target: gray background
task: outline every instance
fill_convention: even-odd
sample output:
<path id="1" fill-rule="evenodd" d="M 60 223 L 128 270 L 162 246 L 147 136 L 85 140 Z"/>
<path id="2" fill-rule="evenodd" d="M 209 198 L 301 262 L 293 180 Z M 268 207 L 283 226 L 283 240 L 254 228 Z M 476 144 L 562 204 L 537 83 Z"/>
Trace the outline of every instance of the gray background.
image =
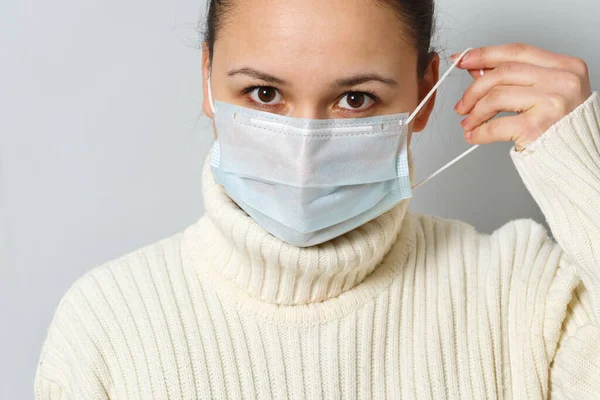
<path id="1" fill-rule="evenodd" d="M 205 8 L 204 0 L 100 0 L 6 1 L 0 7 L 0 166 L 0 399 L 32 399 L 33 377 L 46 330 L 59 299 L 72 282 L 94 266 L 183 229 L 202 215 L 201 166 L 213 139 L 206 117 L 201 117 L 201 57 L 194 25 Z M 467 2 L 463 0 L 439 0 L 437 45 L 443 57 L 470 47 L 519 41 L 586 59 L 591 69 L 592 87 L 600 72 L 600 57 L 596 40 L 599 5 L 594 0 L 516 0 Z M 545 224 L 544 218 L 521 181 L 509 157 L 510 142 L 482 146 L 415 191 L 410 210 L 467 221 L 486 234 L 513 218 L 530 217 Z M 428 128 L 412 138 L 419 181 L 469 147 L 462 138 L 458 117 L 451 108 L 473 79 L 464 71 L 455 70 L 438 90 L 436 107 Z M 444 60 L 440 74 L 450 64 Z"/>

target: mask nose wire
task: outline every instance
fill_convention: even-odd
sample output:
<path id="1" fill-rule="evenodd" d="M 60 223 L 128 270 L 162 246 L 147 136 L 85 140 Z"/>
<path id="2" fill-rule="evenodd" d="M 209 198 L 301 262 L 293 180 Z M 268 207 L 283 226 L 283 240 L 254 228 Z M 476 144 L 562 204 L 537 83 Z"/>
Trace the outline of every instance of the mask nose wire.
<path id="1" fill-rule="evenodd" d="M 421 108 L 425 105 L 427 101 L 434 92 L 443 81 L 456 66 L 467 52 L 474 48 L 468 48 L 463 51 L 457 59 L 438 81 L 428 94 L 408 118 L 404 121 L 404 125 L 408 125 Z M 413 190 L 424 184 L 432 178 L 446 169 L 462 158 L 470 153 L 474 150 L 480 146 L 478 144 L 472 146 L 467 150 L 452 160 L 425 179 L 410 188 Z M 483 75 L 483 69 L 479 72 Z"/>
<path id="2" fill-rule="evenodd" d="M 441 78 L 408 118 L 403 123 L 404 125 L 408 125 L 426 103 L 434 92 L 449 74 L 456 66 L 467 52 L 474 48 L 468 48 L 463 51 L 453 64 L 448 69 Z M 438 174 L 477 148 L 480 145 L 475 145 L 466 151 L 423 180 L 410 188 L 414 190 Z M 210 72 L 207 81 L 207 88 L 210 107 L 212 112 L 216 113 L 217 111 L 214 104 L 211 87 L 211 76 Z"/>
<path id="3" fill-rule="evenodd" d="M 212 114 L 216 113 L 216 109 L 214 105 L 212 94 L 211 85 L 211 75 L 210 72 L 207 81 L 207 85 L 208 97 L 211 110 L 214 113 Z"/>

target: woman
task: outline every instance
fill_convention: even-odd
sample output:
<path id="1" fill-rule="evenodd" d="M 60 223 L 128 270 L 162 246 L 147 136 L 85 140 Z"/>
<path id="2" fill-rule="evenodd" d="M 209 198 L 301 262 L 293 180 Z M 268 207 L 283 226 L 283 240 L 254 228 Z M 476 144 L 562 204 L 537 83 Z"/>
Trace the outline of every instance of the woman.
<path id="1" fill-rule="evenodd" d="M 430 49 L 433 21 L 433 0 L 221 1 L 211 1 L 203 50 L 204 111 L 214 122 L 216 143 L 204 162 L 203 191 L 206 214 L 183 231 L 101 265 L 79 278 L 60 300 L 44 344 L 35 381 L 36 399 L 256 399 L 345 398 L 467 399 L 600 398 L 600 100 L 592 90 L 583 60 L 521 44 L 481 47 L 454 56 L 455 64 L 475 78 L 455 107 L 464 120 L 465 141 L 474 145 L 513 140 L 510 156 L 524 182 L 545 215 L 557 243 L 541 225 L 529 219 L 511 220 L 487 236 L 464 222 L 407 212 L 415 178 L 408 146 L 411 134 L 424 129 L 434 104 L 440 56 Z M 502 110 L 518 114 L 489 120 Z"/>

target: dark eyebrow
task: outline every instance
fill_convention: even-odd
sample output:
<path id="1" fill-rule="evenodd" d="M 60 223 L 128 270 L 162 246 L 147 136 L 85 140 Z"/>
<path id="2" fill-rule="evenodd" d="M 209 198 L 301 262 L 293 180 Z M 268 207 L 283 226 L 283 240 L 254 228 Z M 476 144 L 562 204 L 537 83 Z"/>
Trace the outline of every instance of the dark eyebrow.
<path id="1" fill-rule="evenodd" d="M 284 80 L 269 74 L 247 67 L 242 67 L 244 68 L 235 69 L 228 72 L 228 76 L 232 76 L 237 74 L 241 74 L 265 81 L 269 83 L 280 85 L 285 85 L 289 84 Z"/>
<path id="2" fill-rule="evenodd" d="M 334 87 L 348 87 L 357 85 L 371 81 L 378 81 L 383 83 L 389 86 L 398 86 L 398 82 L 394 79 L 382 77 L 381 75 L 374 73 L 368 73 L 354 76 L 346 78 L 339 79 L 333 82 L 331 86 Z"/>
<path id="3" fill-rule="evenodd" d="M 345 78 L 338 79 L 331 84 L 331 86 L 337 88 L 354 86 L 371 81 L 378 81 L 390 86 L 397 86 L 399 85 L 397 81 L 393 79 L 384 77 L 375 73 L 368 73 Z M 228 72 L 228 76 L 233 76 L 237 74 L 246 75 L 270 83 L 280 85 L 288 85 L 287 81 L 261 71 L 248 67 L 242 67 L 244 68 L 235 69 Z"/>

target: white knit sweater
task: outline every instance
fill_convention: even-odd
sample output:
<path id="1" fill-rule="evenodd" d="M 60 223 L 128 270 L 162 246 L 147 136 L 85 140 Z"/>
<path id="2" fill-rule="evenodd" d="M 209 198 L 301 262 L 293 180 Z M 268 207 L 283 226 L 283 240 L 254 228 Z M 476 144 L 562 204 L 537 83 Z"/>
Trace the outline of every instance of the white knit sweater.
<path id="1" fill-rule="evenodd" d="M 364 399 L 397 398 L 410 399 L 575 398 L 600 399 L 600 115 L 600 96 L 597 92 L 520 153 L 512 147 L 509 153 L 519 174 L 543 212 L 558 244 L 551 239 L 543 226 L 530 219 L 512 220 L 488 235 L 480 233 L 465 222 L 406 212 L 410 198 L 365 225 L 322 245 L 304 248 L 292 247 L 267 233 L 233 202 L 213 179 L 207 158 L 204 162 L 203 187 L 206 214 L 182 231 L 93 268 L 77 280 L 62 297 L 47 332 L 34 383 L 36 399 Z"/>

